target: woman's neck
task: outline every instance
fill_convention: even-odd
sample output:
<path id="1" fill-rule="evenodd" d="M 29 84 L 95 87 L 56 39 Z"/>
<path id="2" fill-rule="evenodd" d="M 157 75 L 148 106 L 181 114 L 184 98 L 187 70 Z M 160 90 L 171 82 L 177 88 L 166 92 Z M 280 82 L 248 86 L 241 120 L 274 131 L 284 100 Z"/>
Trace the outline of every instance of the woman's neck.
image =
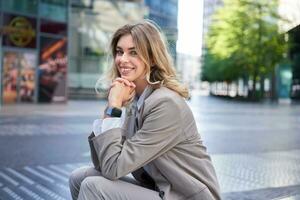
<path id="1" fill-rule="evenodd" d="M 143 93 L 144 89 L 148 86 L 148 82 L 144 79 L 142 80 L 138 80 L 134 81 L 134 82 L 136 86 L 135 91 L 136 91 L 136 95 L 139 96 Z"/>

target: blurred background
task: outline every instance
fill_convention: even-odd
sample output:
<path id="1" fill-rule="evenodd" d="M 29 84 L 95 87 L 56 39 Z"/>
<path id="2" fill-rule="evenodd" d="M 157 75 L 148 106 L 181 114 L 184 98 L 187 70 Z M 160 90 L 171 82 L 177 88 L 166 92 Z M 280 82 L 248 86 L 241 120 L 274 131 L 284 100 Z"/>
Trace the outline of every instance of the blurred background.
<path id="1" fill-rule="evenodd" d="M 151 19 L 161 26 L 169 44 L 170 51 L 174 59 L 177 70 L 183 82 L 193 89 L 208 91 L 213 95 L 258 101 L 268 99 L 274 101 L 282 99 L 286 101 L 296 101 L 300 99 L 299 42 L 299 0 L 274 0 L 268 1 L 240 0 L 232 1 L 212 0 L 184 1 L 170 0 L 166 1 L 150 0 L 141 1 L 109 0 L 13 0 L 7 1 L 3 0 L 1 6 L 1 96 L 0 100 L 3 105 L 25 102 L 37 103 L 42 102 L 65 102 L 69 99 L 96 98 L 102 98 L 101 94 L 97 96 L 94 91 L 95 82 L 103 76 L 109 64 L 107 58 L 108 44 L 111 35 L 116 28 L 126 23 L 146 18 Z"/>
<path id="2" fill-rule="evenodd" d="M 68 176 L 72 170 L 83 165 L 91 165 L 87 140 L 93 120 L 99 117 L 105 108 L 105 92 L 95 93 L 95 85 L 98 79 L 104 80 L 105 72 L 109 68 L 108 49 L 110 38 L 113 32 L 123 24 L 144 19 L 154 20 L 161 28 L 166 37 L 179 77 L 191 90 L 191 98 L 188 102 L 194 114 L 199 132 L 212 158 L 220 183 L 223 199 L 241 200 L 245 199 L 263 200 L 267 199 L 294 200 L 300 199 L 300 14 L 300 0 L 295 0 L 0 0 L 0 196 L 0 200 L 15 200 L 70 199 L 68 184 Z"/>

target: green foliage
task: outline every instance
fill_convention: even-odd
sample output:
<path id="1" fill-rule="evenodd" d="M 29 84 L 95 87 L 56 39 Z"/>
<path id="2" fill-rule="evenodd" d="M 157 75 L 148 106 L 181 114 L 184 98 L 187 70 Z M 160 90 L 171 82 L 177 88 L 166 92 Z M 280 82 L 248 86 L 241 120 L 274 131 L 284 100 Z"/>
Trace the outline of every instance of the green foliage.
<path id="1" fill-rule="evenodd" d="M 207 48 L 205 53 L 202 74 L 202 79 L 210 82 L 223 81 L 231 81 L 236 80 L 241 77 L 250 77 L 254 80 L 261 76 L 268 74 L 273 71 L 276 64 L 282 60 L 287 48 L 284 38 L 284 34 L 279 33 L 277 24 L 279 17 L 277 14 L 277 0 L 224 0 L 224 6 L 219 8 L 213 17 L 213 22 L 206 39 Z"/>

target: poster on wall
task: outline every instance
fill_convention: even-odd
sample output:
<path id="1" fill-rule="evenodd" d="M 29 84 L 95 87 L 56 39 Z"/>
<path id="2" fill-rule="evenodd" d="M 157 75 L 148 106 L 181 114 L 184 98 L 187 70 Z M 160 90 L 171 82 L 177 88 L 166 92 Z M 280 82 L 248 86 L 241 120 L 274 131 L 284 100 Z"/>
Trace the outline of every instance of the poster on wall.
<path id="1" fill-rule="evenodd" d="M 2 79 L 3 95 L 3 104 L 7 104 L 19 102 L 34 102 L 35 88 L 35 69 L 34 67 L 36 63 L 36 56 L 34 53 L 22 52 L 16 52 L 11 51 L 7 52 L 4 52 L 3 57 L 3 75 Z"/>
<path id="2" fill-rule="evenodd" d="M 35 87 L 35 69 L 37 57 L 36 54 L 32 53 L 20 53 L 19 56 L 20 67 L 19 96 L 21 102 L 33 102 L 34 100 L 34 96 L 36 88 Z"/>
<path id="3" fill-rule="evenodd" d="M 11 52 L 5 52 L 3 56 L 3 75 L 2 79 L 3 101 L 4 104 L 17 102 L 17 80 L 19 75 L 18 64 L 18 57 L 17 53 Z"/>
<path id="4" fill-rule="evenodd" d="M 38 76 L 39 87 L 38 98 L 39 102 L 63 102 L 67 100 L 66 80 L 67 76 L 67 39 L 65 38 L 58 39 L 54 38 L 42 37 L 41 40 L 41 46 L 39 70 Z"/>

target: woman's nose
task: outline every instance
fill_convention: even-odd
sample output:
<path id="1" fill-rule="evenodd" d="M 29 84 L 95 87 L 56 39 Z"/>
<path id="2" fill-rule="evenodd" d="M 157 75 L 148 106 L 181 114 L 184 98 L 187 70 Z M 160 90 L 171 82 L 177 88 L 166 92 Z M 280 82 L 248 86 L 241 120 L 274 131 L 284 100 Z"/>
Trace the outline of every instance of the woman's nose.
<path id="1" fill-rule="evenodd" d="M 123 53 L 120 60 L 123 62 L 128 62 L 128 57 L 127 53 Z"/>

